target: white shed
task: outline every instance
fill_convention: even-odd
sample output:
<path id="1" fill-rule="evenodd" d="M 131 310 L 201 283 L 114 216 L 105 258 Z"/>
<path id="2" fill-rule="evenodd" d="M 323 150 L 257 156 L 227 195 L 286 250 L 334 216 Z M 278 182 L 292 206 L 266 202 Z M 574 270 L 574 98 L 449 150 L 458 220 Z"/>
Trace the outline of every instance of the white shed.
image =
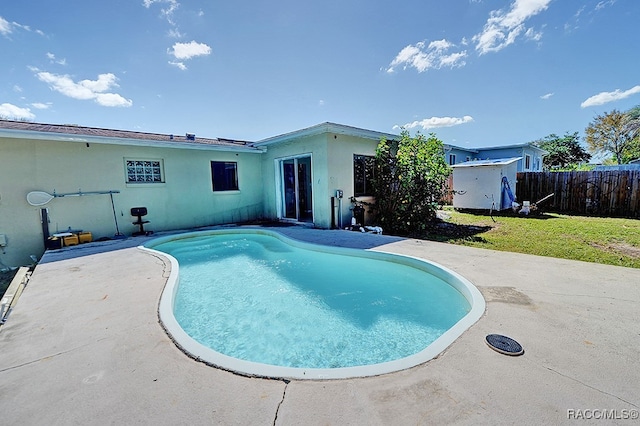
<path id="1" fill-rule="evenodd" d="M 454 208 L 467 209 L 485 209 L 502 210 L 510 208 L 515 198 L 517 163 L 522 157 L 469 161 L 453 165 L 453 204 Z"/>

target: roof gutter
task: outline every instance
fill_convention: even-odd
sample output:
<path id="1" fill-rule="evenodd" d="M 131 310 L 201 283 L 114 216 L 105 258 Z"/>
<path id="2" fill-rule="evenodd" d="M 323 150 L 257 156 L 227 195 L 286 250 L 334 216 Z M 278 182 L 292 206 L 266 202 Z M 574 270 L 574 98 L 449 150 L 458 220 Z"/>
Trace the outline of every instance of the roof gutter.
<path id="1" fill-rule="evenodd" d="M 138 139 L 81 135 L 62 133 L 48 133 L 26 130 L 0 129 L 0 138 L 8 138 L 51 141 L 104 144 L 106 145 L 139 146 L 149 147 L 213 151 L 238 152 L 260 154 L 265 150 L 252 146 L 235 146 L 195 143 L 193 142 L 182 142 L 162 141 L 146 139 Z"/>
<path id="2" fill-rule="evenodd" d="M 327 122 L 307 128 L 264 139 L 254 143 L 253 146 L 259 147 L 288 141 L 301 138 L 314 136 L 327 133 L 339 134 L 375 140 L 379 140 L 383 137 L 390 139 L 396 139 L 400 136 L 392 134 L 363 129 Z"/>

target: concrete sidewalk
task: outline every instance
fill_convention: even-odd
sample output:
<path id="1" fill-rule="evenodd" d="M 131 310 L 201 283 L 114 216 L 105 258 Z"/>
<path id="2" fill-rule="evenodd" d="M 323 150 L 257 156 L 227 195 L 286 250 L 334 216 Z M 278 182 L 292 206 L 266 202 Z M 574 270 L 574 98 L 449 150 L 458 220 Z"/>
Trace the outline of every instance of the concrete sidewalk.
<path id="1" fill-rule="evenodd" d="M 141 251 L 126 242 L 110 251 L 64 257 L 39 264 L 7 323 L 0 331 L 0 423 L 5 425 L 136 424 L 359 425 L 450 424 L 568 424 L 583 416 L 615 416 L 610 424 L 635 424 L 623 417 L 637 415 L 640 404 L 640 334 L 638 330 L 638 309 L 640 305 L 640 270 L 477 249 L 439 243 L 341 231 L 290 228 L 273 228 L 285 235 L 312 242 L 372 249 L 426 258 L 464 275 L 480 289 L 487 301 L 486 315 L 436 359 L 408 370 L 376 377 L 330 381 L 281 381 L 242 377 L 189 359 L 170 341 L 159 323 L 156 308 L 171 265 L 163 259 Z M 483 339 L 489 333 L 505 334 L 521 342 L 526 353 L 519 357 L 507 357 L 488 348 Z"/>

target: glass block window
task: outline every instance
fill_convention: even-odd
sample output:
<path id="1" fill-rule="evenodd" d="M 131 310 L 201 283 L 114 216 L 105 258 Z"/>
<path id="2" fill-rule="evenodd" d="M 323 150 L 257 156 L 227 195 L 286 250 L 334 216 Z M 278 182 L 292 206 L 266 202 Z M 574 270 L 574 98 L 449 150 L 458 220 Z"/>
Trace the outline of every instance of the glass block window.
<path id="1" fill-rule="evenodd" d="M 125 160 L 126 166 L 126 175 L 127 183 L 164 183 L 163 168 L 163 164 L 162 160 L 148 160 L 129 159 Z"/>

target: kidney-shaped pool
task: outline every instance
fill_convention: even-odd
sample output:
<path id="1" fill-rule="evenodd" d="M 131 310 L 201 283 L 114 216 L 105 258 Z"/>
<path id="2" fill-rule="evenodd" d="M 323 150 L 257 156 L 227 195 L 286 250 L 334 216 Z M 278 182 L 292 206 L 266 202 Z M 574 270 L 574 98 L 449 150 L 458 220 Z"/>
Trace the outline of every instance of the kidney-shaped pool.
<path id="1" fill-rule="evenodd" d="M 145 244 L 145 249 L 165 253 L 172 263 L 172 272 L 160 302 L 160 319 L 176 344 L 191 356 L 204 362 L 242 374 L 275 378 L 328 379 L 377 375 L 411 367 L 435 357 L 456 339 L 461 333 L 478 320 L 484 311 L 485 303 L 478 290 L 465 278 L 439 265 L 420 259 L 375 251 L 323 246 L 299 242 L 270 231 L 254 229 L 234 229 L 183 234 L 155 239 Z"/>

